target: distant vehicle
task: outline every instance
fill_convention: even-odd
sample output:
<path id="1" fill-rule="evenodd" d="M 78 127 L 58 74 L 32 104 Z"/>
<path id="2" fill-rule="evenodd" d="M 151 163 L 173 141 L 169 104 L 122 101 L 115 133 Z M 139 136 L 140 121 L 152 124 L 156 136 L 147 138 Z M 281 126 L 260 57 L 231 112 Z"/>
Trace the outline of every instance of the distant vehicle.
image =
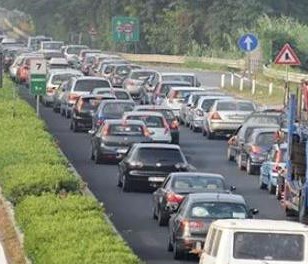
<path id="1" fill-rule="evenodd" d="M 110 88 L 111 86 L 110 82 L 107 80 L 103 78 L 95 77 L 71 77 L 68 84 L 67 91 L 64 92 L 63 99 L 60 109 L 61 114 L 66 116 L 68 118 L 70 117 L 72 108 L 73 106 L 76 102 L 79 96 L 86 94 L 88 94 L 96 87 L 103 87 Z"/>
<path id="2" fill-rule="evenodd" d="M 169 108 L 164 106 L 143 105 L 137 105 L 136 107 L 135 105 L 134 111 L 147 111 L 160 112 L 165 118 L 169 126 L 171 135 L 171 143 L 174 144 L 179 144 L 180 136 L 179 124 L 177 119 L 174 115 L 172 109 Z"/>
<path id="3" fill-rule="evenodd" d="M 76 59 L 76 58 L 79 54 L 81 50 L 87 49 L 89 48 L 85 45 L 68 45 L 64 48 L 63 53 L 64 57 L 66 58 L 68 62 L 69 62 Z"/>
<path id="4" fill-rule="evenodd" d="M 171 143 L 171 136 L 169 126 L 166 120 L 162 114 L 158 112 L 148 111 L 150 112 L 136 111 L 131 111 L 133 112 L 128 112 L 124 113 L 123 118 L 124 122 L 126 120 L 140 120 L 144 122 L 147 127 L 153 142 L 160 143 Z"/>
<path id="5" fill-rule="evenodd" d="M 287 116 L 285 112 L 279 111 L 257 111 L 252 113 L 245 119 L 244 123 L 265 124 L 278 124 L 280 127 L 285 128 L 287 123 Z"/>
<path id="6" fill-rule="evenodd" d="M 64 42 L 62 41 L 42 41 L 40 44 L 40 49 L 39 51 L 43 52 L 48 51 L 61 52 L 61 47 L 64 46 Z"/>
<path id="7" fill-rule="evenodd" d="M 141 69 L 141 66 L 133 64 L 117 64 L 114 68 L 112 72 L 109 77 L 112 85 L 114 87 L 122 88 L 123 84 L 123 83 L 128 76 L 132 70 L 139 69 Z M 130 92 L 134 100 L 134 93 L 132 93 Z"/>
<path id="8" fill-rule="evenodd" d="M 79 62 L 82 63 L 83 63 L 84 59 L 86 55 L 86 54 L 90 53 L 94 54 L 94 53 L 98 54 L 101 53 L 101 50 L 95 49 L 84 49 L 80 50 L 78 57 Z"/>
<path id="9" fill-rule="evenodd" d="M 275 142 L 275 133 L 277 132 L 277 128 L 262 128 L 260 129 L 254 129 L 253 131 L 247 139 L 247 142 L 243 144 L 240 150 L 238 155 L 236 156 L 236 160 L 239 168 L 242 170 L 246 168 L 247 174 L 259 174 L 260 166 L 266 159 L 268 152 L 271 147 Z"/>
<path id="10" fill-rule="evenodd" d="M 260 189 L 266 189 L 268 190 L 270 194 L 276 194 L 276 189 L 278 181 L 279 171 L 284 170 L 286 170 L 287 154 L 287 144 L 285 143 L 283 144 L 276 144 L 272 146 L 266 159 L 261 166 L 260 171 L 259 185 Z"/>
<path id="11" fill-rule="evenodd" d="M 70 68 L 70 66 L 66 59 L 64 58 L 52 58 L 48 61 L 47 66 L 48 70 L 57 69 L 66 69 Z"/>
<path id="12" fill-rule="evenodd" d="M 196 193 L 187 195 L 181 204 L 176 214 L 171 215 L 169 222 L 168 250 L 173 252 L 174 259 L 182 259 L 186 254 L 193 253 L 196 248 L 202 249 L 204 243 L 204 239 L 208 233 L 209 227 L 212 222 L 219 219 L 240 219 L 251 218 L 259 211 L 256 209 L 250 209 L 242 196 L 228 193 Z"/>
<path id="13" fill-rule="evenodd" d="M 219 174 L 206 173 L 198 172 L 176 172 L 170 174 L 165 180 L 161 187 L 156 190 L 153 194 L 153 218 L 158 220 L 158 224 L 161 226 L 163 225 L 167 225 L 171 214 L 175 212 L 187 194 L 191 193 L 212 192 L 218 192 L 229 191 L 225 182 L 225 178 Z M 230 187 L 231 191 L 235 190 L 234 186 Z"/>
<path id="14" fill-rule="evenodd" d="M 246 100 L 230 99 L 223 99 L 221 100 L 216 100 L 207 116 L 204 122 L 204 130 L 206 133 L 208 139 L 213 139 L 218 134 L 229 135 L 234 133 L 242 124 L 248 115 L 249 115 L 256 110 L 255 104 L 251 101 Z"/>
<path id="15" fill-rule="evenodd" d="M 133 101 L 133 100 L 131 96 L 127 91 L 120 88 L 94 88 L 91 92 L 91 94 L 100 94 L 98 95 L 110 94 L 114 95 L 117 99 L 124 100 L 128 100 Z"/>
<path id="16" fill-rule="evenodd" d="M 127 120 L 125 123 L 121 120 L 106 120 L 105 122 L 96 132 L 92 133 L 91 142 L 91 158 L 98 164 L 105 161 L 119 161 L 123 159 L 133 144 L 137 143 L 148 142 L 152 142 L 146 126 L 142 121 L 132 120 Z"/>
<path id="17" fill-rule="evenodd" d="M 183 153 L 178 145 L 166 144 L 140 143 L 134 145 L 123 160 L 119 164 L 119 171 L 118 186 L 122 187 L 124 192 L 129 192 L 137 188 L 141 188 L 144 190 L 149 188 L 156 188 L 160 186 L 165 179 L 171 172 L 182 171 L 195 171 L 194 167 L 188 163 Z"/>
<path id="18" fill-rule="evenodd" d="M 197 250 L 202 255 L 198 264 L 214 264 L 218 263 L 239 264 L 250 263 L 275 264 L 279 263 L 284 264 L 304 264 L 308 263 L 308 229 L 305 225 L 289 221 L 261 220 L 253 219 L 242 219 L 238 220 L 233 219 L 229 220 L 218 220 L 211 224 L 208 233 L 203 250 Z"/>
<path id="19" fill-rule="evenodd" d="M 42 103 L 47 106 L 53 104 L 54 100 L 54 95 L 59 87 L 64 81 L 68 81 L 71 77 L 76 76 L 80 77 L 83 76 L 81 72 L 76 70 L 70 69 L 56 69 L 54 70 L 49 70 L 49 71 L 46 76 L 46 95 L 42 95 Z"/>
<path id="20" fill-rule="evenodd" d="M 41 46 L 41 42 L 44 41 L 52 41 L 52 38 L 51 37 L 41 36 L 33 36 L 35 37 L 30 37 L 28 38 L 27 47 L 30 50 L 35 51 L 39 50 Z"/>
<path id="21" fill-rule="evenodd" d="M 132 111 L 135 105 L 136 104 L 132 101 L 128 100 L 121 100 L 115 99 L 117 100 L 105 100 L 101 102 L 98 108 L 93 117 L 92 123 L 93 125 L 92 130 L 96 131 L 106 120 L 111 119 L 122 119 L 124 112 L 128 112 Z"/>

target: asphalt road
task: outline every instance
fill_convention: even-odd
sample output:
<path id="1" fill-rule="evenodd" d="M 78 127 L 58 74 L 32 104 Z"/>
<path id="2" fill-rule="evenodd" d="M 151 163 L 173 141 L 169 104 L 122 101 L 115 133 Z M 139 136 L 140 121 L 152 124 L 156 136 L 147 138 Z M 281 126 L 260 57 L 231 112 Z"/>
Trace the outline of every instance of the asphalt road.
<path id="1" fill-rule="evenodd" d="M 85 133 L 74 133 L 69 130 L 69 124 L 68 120 L 58 114 L 53 113 L 52 109 L 41 107 L 41 116 L 46 122 L 49 130 L 53 136 L 57 139 L 62 150 L 75 167 L 99 201 L 103 202 L 106 208 L 106 212 L 118 230 L 134 251 L 141 259 L 150 264 L 179 263 L 185 263 L 178 261 L 173 261 L 172 254 L 167 251 L 167 228 L 158 226 L 157 222 L 153 220 L 151 215 L 152 197 L 151 193 L 124 193 L 116 186 L 117 182 L 117 165 L 96 165 L 90 159 L 90 142 L 89 135 Z M 258 185 L 258 177 L 246 175 L 244 172 L 240 172 L 235 163 L 231 163 L 226 160 L 226 148 L 227 144 L 225 139 L 215 140 L 209 141 L 199 133 L 194 133 L 184 127 L 181 127 L 181 133 L 180 144 L 185 154 L 191 158 L 193 164 L 198 170 L 206 172 L 221 173 L 226 177 L 228 183 L 237 186 L 237 193 L 244 195 L 250 206 L 260 209 L 258 218 L 281 219 L 285 219 L 283 211 L 275 197 L 270 195 L 265 191 L 259 190 Z M 219 75 L 203 72 L 197 72 L 202 83 L 211 86 L 217 86 L 219 83 Z M 197 262 L 193 258 L 190 262 Z M 27 90 L 24 94 L 28 94 Z"/>

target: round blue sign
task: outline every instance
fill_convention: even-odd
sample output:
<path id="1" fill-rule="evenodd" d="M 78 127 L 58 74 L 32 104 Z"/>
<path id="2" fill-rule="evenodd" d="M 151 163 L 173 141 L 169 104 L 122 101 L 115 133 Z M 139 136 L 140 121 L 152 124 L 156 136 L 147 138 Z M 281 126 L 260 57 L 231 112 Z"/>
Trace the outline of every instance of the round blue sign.
<path id="1" fill-rule="evenodd" d="M 258 46 L 258 40 L 256 36 L 250 33 L 248 34 L 244 34 L 246 35 L 241 36 L 238 42 L 238 45 L 240 49 L 246 52 L 251 52 L 255 50 Z"/>

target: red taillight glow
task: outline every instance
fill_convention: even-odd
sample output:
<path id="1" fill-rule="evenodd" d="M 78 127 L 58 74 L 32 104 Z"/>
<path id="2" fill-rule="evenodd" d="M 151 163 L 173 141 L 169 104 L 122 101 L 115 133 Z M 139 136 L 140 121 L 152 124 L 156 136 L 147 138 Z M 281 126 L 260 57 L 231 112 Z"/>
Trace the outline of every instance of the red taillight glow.
<path id="1" fill-rule="evenodd" d="M 104 120 L 97 120 L 96 125 L 99 126 L 103 125 L 104 124 Z"/>
<path id="2" fill-rule="evenodd" d="M 76 101 L 80 96 L 76 94 L 70 93 L 68 97 L 69 101 Z"/>
<path id="3" fill-rule="evenodd" d="M 177 204 L 181 203 L 184 198 L 183 196 L 172 192 L 170 193 L 168 193 L 167 196 L 167 202 L 170 203 L 177 203 Z"/>
<path id="4" fill-rule="evenodd" d="M 272 167 L 272 172 L 277 173 L 282 169 L 278 164 L 275 164 L 273 168 Z"/>
<path id="5" fill-rule="evenodd" d="M 105 136 L 109 135 L 110 129 L 109 125 L 107 125 L 103 127 L 102 131 L 102 135 Z"/>
<path id="6" fill-rule="evenodd" d="M 145 137 L 150 137 L 150 133 L 147 127 L 145 126 L 143 126 L 143 133 Z"/>
<path id="7" fill-rule="evenodd" d="M 221 118 L 218 112 L 215 112 L 211 114 L 210 119 L 213 120 L 221 120 Z"/>
<path id="8" fill-rule="evenodd" d="M 262 150 L 259 146 L 253 145 L 251 147 L 251 152 L 256 153 L 256 154 L 261 153 Z"/>
<path id="9" fill-rule="evenodd" d="M 193 232 L 194 232 L 203 230 L 205 227 L 205 223 L 201 221 L 195 220 L 183 220 L 180 222 L 180 226 L 183 231 L 183 236 L 190 236 L 192 231 Z"/>

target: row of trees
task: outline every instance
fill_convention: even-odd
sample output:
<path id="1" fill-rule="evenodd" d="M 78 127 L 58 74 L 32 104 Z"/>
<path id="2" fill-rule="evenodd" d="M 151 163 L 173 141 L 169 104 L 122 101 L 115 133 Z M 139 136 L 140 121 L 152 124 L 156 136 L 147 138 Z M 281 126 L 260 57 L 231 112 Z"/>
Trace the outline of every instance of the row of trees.
<path id="1" fill-rule="evenodd" d="M 123 47 L 112 42 L 111 27 L 111 17 L 116 16 L 135 16 L 140 19 L 141 33 L 138 52 L 146 52 L 170 54 L 185 54 L 236 57 L 240 55 L 237 46 L 237 38 L 246 31 L 257 33 L 262 42 L 266 59 L 270 59 L 275 50 L 282 42 L 289 41 L 303 53 L 306 48 L 306 41 L 308 30 L 305 25 L 308 21 L 308 7 L 305 0 L 192 0 L 77 0 L 33 0 L 29 1 L 21 0 L 0 0 L 0 5 L 12 9 L 17 8 L 32 15 L 38 33 L 44 33 L 62 39 L 68 39 L 70 34 L 83 32 L 86 37 L 89 28 L 93 26 L 98 32 L 97 38 L 99 46 L 106 49 Z"/>

